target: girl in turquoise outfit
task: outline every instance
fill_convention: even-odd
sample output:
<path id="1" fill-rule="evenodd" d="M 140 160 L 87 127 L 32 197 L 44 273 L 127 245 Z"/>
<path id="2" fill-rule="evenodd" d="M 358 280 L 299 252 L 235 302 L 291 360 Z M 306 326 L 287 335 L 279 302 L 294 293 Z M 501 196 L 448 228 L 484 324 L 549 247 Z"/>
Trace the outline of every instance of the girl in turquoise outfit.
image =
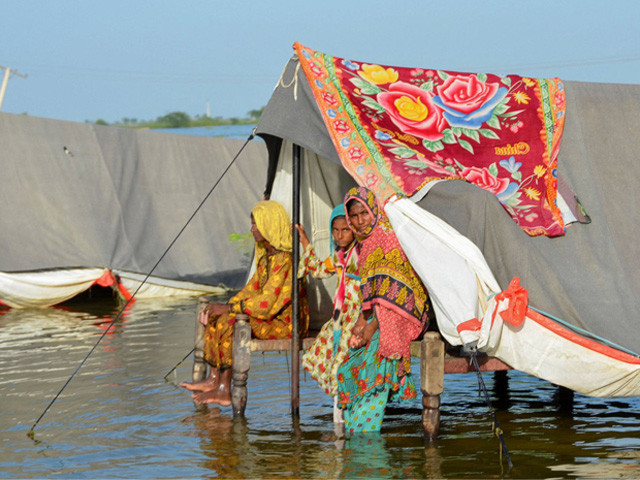
<path id="1" fill-rule="evenodd" d="M 354 235 L 347 222 L 343 203 L 332 210 L 330 221 L 331 235 L 331 255 L 324 260 L 318 258 L 301 225 L 297 225 L 304 252 L 300 262 L 298 277 L 308 274 L 316 278 L 323 279 L 337 274 L 338 282 L 333 301 L 333 314 L 331 319 L 325 323 L 312 345 L 302 358 L 302 365 L 325 392 L 334 398 L 334 422 L 343 423 L 342 411 L 337 408 L 337 370 L 346 357 L 348 350 L 348 340 L 351 335 L 351 331 L 360 313 L 360 278 L 357 273 L 358 263 L 357 249 Z"/>

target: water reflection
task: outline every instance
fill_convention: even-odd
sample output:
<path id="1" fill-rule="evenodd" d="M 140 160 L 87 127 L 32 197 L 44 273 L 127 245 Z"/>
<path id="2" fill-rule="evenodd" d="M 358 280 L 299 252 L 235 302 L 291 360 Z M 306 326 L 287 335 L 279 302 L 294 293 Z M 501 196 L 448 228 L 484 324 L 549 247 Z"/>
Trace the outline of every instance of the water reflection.
<path id="1" fill-rule="evenodd" d="M 200 439 L 200 445 L 204 458 L 197 461 L 200 467 L 223 478 L 245 478 L 241 471 L 242 464 L 248 460 L 247 455 L 249 454 L 248 429 L 245 418 L 234 418 L 227 414 L 223 414 L 219 408 L 213 407 L 199 406 L 195 414 L 182 421 L 188 425 L 191 425 Z"/>
<path id="2" fill-rule="evenodd" d="M 404 476 L 401 471 L 396 471 L 392 466 L 391 456 L 387 450 L 384 437 L 379 432 L 377 433 L 356 435 L 346 440 L 344 447 L 342 462 L 342 467 L 339 478 L 386 478 Z"/>
<path id="3" fill-rule="evenodd" d="M 511 401 L 509 391 L 509 377 L 507 371 L 497 371 L 493 373 L 493 387 L 492 391 L 494 399 L 493 404 L 494 407 L 499 410 L 507 410 L 511 405 Z"/>
<path id="4" fill-rule="evenodd" d="M 608 459 L 586 459 L 587 463 L 579 463 L 556 465 L 550 467 L 550 470 L 565 475 L 581 478 L 608 479 L 636 479 L 640 478 L 640 451 L 629 451 L 609 455 Z"/>
<path id="5" fill-rule="evenodd" d="M 347 439 L 337 439 L 328 434 L 318 436 L 301 428 L 299 421 L 292 421 L 290 429 L 282 431 L 267 431 L 253 430 L 245 419 L 232 417 L 215 407 L 197 407 L 197 412 L 184 420 L 200 438 L 200 445 L 206 458 L 198 462 L 198 466 L 224 478 L 255 478 L 264 476 L 266 472 L 276 472 L 284 478 L 384 478 L 405 477 L 412 469 L 411 465 L 398 465 L 387 447 L 385 438 L 379 433 L 357 435 Z M 434 447 L 428 447 L 428 470 L 433 474 L 427 478 L 440 478 L 438 452 Z M 310 443 L 312 437 L 315 441 Z"/>

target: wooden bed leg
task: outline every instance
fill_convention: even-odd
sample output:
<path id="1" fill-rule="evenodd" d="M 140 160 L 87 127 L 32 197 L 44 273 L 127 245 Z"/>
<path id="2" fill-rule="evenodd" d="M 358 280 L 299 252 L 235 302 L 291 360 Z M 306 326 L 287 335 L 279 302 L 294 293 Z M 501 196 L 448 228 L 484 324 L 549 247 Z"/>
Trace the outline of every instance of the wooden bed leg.
<path id="1" fill-rule="evenodd" d="M 427 332 L 424 337 L 421 343 L 421 383 L 423 410 L 422 418 L 425 438 L 432 442 L 437 438 L 440 422 L 440 396 L 444 389 L 444 362 L 445 346 L 438 332 Z"/>
<path id="2" fill-rule="evenodd" d="M 204 380 L 207 374 L 207 365 L 204 359 L 204 353 L 203 349 L 204 345 L 204 339 L 205 327 L 199 320 L 200 313 L 203 311 L 210 302 L 209 298 L 204 296 L 200 296 L 197 310 L 196 323 L 195 347 L 194 354 L 194 362 L 192 372 L 192 382 L 199 382 Z"/>
<path id="3" fill-rule="evenodd" d="M 231 392 L 233 412 L 234 416 L 244 416 L 245 409 L 247 401 L 247 384 L 248 374 L 250 367 L 251 353 L 250 349 L 251 333 L 251 327 L 246 314 L 236 314 L 233 333 L 232 388 Z"/>

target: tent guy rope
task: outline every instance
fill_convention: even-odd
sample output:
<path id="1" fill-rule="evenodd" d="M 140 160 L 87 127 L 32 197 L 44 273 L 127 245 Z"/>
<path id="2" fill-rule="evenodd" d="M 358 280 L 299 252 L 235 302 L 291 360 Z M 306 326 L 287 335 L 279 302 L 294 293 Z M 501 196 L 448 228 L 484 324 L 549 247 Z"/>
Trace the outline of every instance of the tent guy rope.
<path id="1" fill-rule="evenodd" d="M 255 127 L 245 142 L 218 179 L 171 242 L 131 296 L 124 304 L 96 342 L 65 383 L 34 423 L 27 434 L 34 441 L 34 432 L 35 428 L 77 373 L 97 347 L 116 322 L 121 318 L 124 311 L 134 299 L 136 295 L 152 274 L 179 238 L 225 176 L 231 167 L 247 145 L 255 137 Z"/>
<path id="2" fill-rule="evenodd" d="M 477 359 L 477 349 L 471 347 L 468 351 L 470 355 L 471 362 L 476 370 L 479 387 L 484 395 L 485 400 L 488 408 L 493 417 L 492 429 L 496 436 L 500 442 L 500 464 L 502 468 L 502 454 L 506 459 L 508 468 L 507 473 L 508 473 L 512 470 L 513 464 L 503 436 L 503 432 L 499 425 L 495 411 L 492 406 L 487 389 L 486 388 Z"/>
<path id="3" fill-rule="evenodd" d="M 171 369 L 163 378 L 166 380 L 169 375 L 173 372 L 196 350 L 196 347 L 194 347 Z"/>

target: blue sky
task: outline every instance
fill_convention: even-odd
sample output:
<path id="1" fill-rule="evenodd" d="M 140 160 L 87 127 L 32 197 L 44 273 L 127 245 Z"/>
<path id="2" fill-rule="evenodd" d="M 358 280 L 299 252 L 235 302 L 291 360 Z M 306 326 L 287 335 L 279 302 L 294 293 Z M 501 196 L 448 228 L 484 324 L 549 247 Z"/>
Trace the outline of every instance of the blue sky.
<path id="1" fill-rule="evenodd" d="M 205 113 L 208 100 L 212 116 L 243 117 L 251 110 L 265 106 L 296 41 L 332 55 L 370 63 L 540 77 L 556 76 L 566 80 L 640 84 L 640 0 L 588 0 L 522 1 L 518 0 L 364 1 L 335 0 L 307 1 L 125 0 L 0 0 L 0 64 L 29 77 L 11 76 L 1 111 L 81 122 L 103 119 L 110 123 L 124 118 L 153 119 L 174 111 L 183 111 L 193 116 Z"/>

